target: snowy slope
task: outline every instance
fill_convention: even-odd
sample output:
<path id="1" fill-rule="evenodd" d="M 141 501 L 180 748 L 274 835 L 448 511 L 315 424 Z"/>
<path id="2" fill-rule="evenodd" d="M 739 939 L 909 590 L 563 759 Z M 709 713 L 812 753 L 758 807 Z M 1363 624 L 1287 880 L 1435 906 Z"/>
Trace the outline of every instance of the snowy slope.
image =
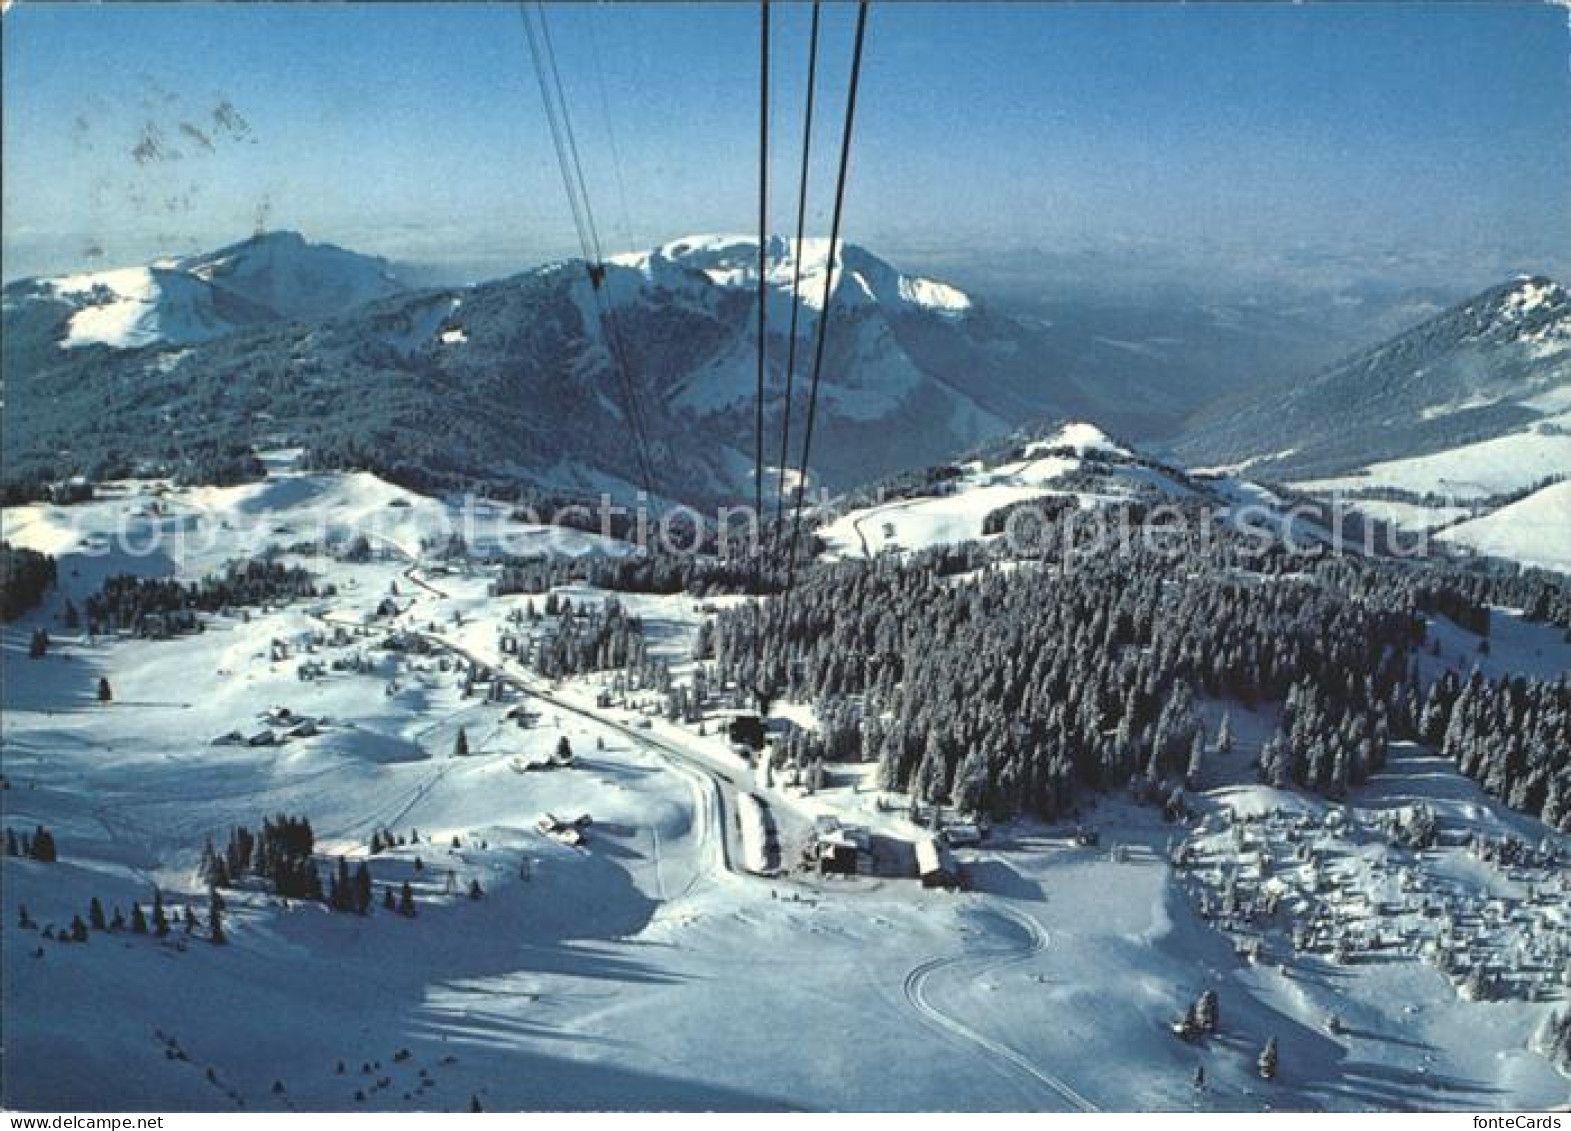
<path id="1" fill-rule="evenodd" d="M 1488 555 L 1514 560 L 1527 565 L 1571 573 L 1571 482 L 1560 482 L 1540 489 L 1526 498 L 1498 509 L 1486 515 L 1447 528 L 1441 536 L 1443 541 Z"/>
<path id="2" fill-rule="evenodd" d="M 1383 487 L 1421 494 L 1434 494 L 1460 503 L 1527 488 L 1551 476 L 1566 474 L 1571 467 L 1571 413 L 1561 413 L 1509 434 L 1424 455 L 1375 463 L 1351 475 L 1302 481 L 1297 486 L 1320 494 Z"/>
<path id="3" fill-rule="evenodd" d="M 1571 383 L 1571 297 L 1562 285 L 1541 276 L 1522 276 L 1476 295 L 1401 334 L 1339 362 L 1284 393 L 1244 407 L 1230 406 L 1198 421 L 1175 446 L 1180 457 L 1191 462 L 1221 463 L 1252 459 L 1254 472 L 1279 478 L 1322 479 L 1385 462 L 1410 459 L 1525 431 L 1535 423 L 1564 410 Z"/>
<path id="4" fill-rule="evenodd" d="M 982 534 L 987 514 L 1016 503 L 1067 496 L 1086 509 L 1118 500 L 1155 500 L 1193 498 L 1194 490 L 1181 474 L 1134 462 L 1134 454 L 1093 424 L 1073 421 L 1040 440 L 1022 446 L 1018 458 L 990 465 L 981 460 L 961 465 L 957 476 L 944 481 L 937 494 L 898 498 L 880 504 L 852 509 L 822 526 L 817 532 L 831 557 L 875 556 L 886 549 L 912 551 L 977 539 L 1005 537 L 1002 533 Z"/>
<path id="5" fill-rule="evenodd" d="M 96 344 L 122 350 L 160 343 L 179 345 L 208 341 L 250 326 L 283 320 L 324 318 L 404 289 L 383 261 L 324 244 L 311 244 L 294 232 L 271 232 L 214 252 L 178 259 L 162 259 L 151 265 L 16 282 L 4 288 L 9 332 L 20 332 L 9 322 L 30 309 L 47 320 L 63 307 L 65 318 L 59 346 L 67 350 Z"/>
<path id="6" fill-rule="evenodd" d="M 1249 965 L 1196 911 L 1165 857 L 1176 827 L 1113 797 L 1095 806 L 1103 847 L 1077 848 L 1063 830 L 1021 821 L 966 858 L 973 891 L 950 895 L 896 879 L 749 878 L 725 868 L 702 782 L 616 725 L 629 711 L 588 718 L 541 699 L 466 697 L 438 656 L 386 651 L 357 625 L 396 588 L 402 627 L 428 627 L 488 658 L 525 597 L 492 598 L 484 566 L 443 574 L 407 560 L 451 525 L 452 507 L 362 476 L 295 475 L 275 452 L 276 482 L 230 489 L 168 490 L 137 483 L 83 507 L 7 509 L 5 537 L 64 554 L 61 591 L 0 638 L 5 825 L 54 830 L 61 861 L 3 860 L 5 1104 L 9 1109 L 463 1111 L 474 1098 L 487 1110 L 1308 1110 L 1541 1108 L 1563 1098 L 1566 1081 L 1524 1045 L 1547 1004 L 1462 1002 L 1441 976 L 1419 963 Z M 135 548 L 155 529 L 194 533 L 178 553 L 109 558 L 103 567 L 194 576 L 265 538 L 290 543 L 312 528 L 374 523 L 387 512 L 385 555 L 358 562 L 290 554 L 339 590 L 333 598 L 212 619 L 206 632 L 166 642 L 85 638 L 57 617 L 67 595 L 79 603 L 99 582 L 87 551 L 122 530 Z M 40 927 L 62 928 L 95 897 L 126 912 L 158 888 L 177 915 L 189 902 L 205 921 L 206 895 L 193 872 L 205 839 L 278 810 L 310 816 L 324 854 L 369 864 L 377 889 L 410 881 L 420 913 L 411 920 L 376 907 L 364 919 L 246 889 L 227 894 L 226 947 L 176 929 L 169 939 L 95 932 L 86 944 L 61 944 L 15 926 L 23 903 Z M 1374 810 L 1432 795 L 1459 821 L 1495 832 L 1514 820 L 1446 766 L 1396 760 L 1363 803 Z M 1242 782 L 1271 720 L 1235 714 L 1236 767 L 1218 765 L 1197 804 L 1266 813 L 1282 796 Z M 622 595 L 683 680 L 700 612 L 688 596 Z M 211 746 L 230 729 L 257 730 L 279 705 L 322 721 L 321 733 L 272 746 Z M 1204 987 L 1222 994 L 1223 1033 L 1206 1047 L 1175 1041 L 1165 1025 Z M 871 813 L 874 797 L 847 777 L 811 799 L 770 791 L 770 804 L 815 813 Z M 1074 458 L 1118 445 L 1083 425 L 1053 435 L 1015 464 Z M 704 759 L 730 759 L 713 716 L 706 729 L 656 721 L 650 731 Z M 541 812 L 594 816 L 582 849 L 556 843 L 535 827 Z M 1281 1040 L 1282 1074 L 1268 1086 L 1254 1075 L 1253 1055 L 1268 1034 Z M 521 773 L 514 766 L 543 759 L 564 736 L 578 755 L 574 770 Z M 297 679 L 301 658 L 330 662 L 361 652 L 371 668 Z M 577 679 L 551 693 L 591 709 L 610 676 Z M 1460 851 L 1426 853 L 1424 873 L 1467 878 Z M 382 828 L 419 840 L 370 857 L 366 841 Z M 26 659 L 27 635 L 44 625 L 55 641 L 46 659 Z M 504 717 L 520 702 L 540 716 L 530 728 Z M 1332 1007 L 1351 1023 L 1333 1036 L 1322 1025 Z M 114 685 L 113 703 L 93 701 L 99 675 Z M 578 604 L 604 597 L 576 586 L 562 593 Z M 1189 1080 L 1203 1061 L 1210 1084 L 1198 1095 Z M 462 727 L 472 755 L 450 756 Z"/>

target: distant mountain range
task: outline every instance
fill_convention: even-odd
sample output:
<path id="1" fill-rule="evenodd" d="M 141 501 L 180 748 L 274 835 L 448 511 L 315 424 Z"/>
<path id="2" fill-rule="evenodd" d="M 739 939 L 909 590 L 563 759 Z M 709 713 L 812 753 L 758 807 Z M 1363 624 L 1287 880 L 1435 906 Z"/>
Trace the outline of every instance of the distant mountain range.
<path id="1" fill-rule="evenodd" d="M 1298 384 L 1290 391 L 1199 420 L 1172 448 L 1188 463 L 1248 464 L 1251 474 L 1287 479 L 1313 479 L 1356 472 L 1378 462 L 1419 457 L 1522 432 L 1565 428 L 1571 408 L 1571 296 L 1556 282 L 1537 276 L 1520 278 L 1477 295 L 1376 346 L 1357 353 Z"/>
<path id="2" fill-rule="evenodd" d="M 404 292 L 382 262 L 278 232 L 209 255 L 91 276 L 21 281 L 5 288 L 8 477 L 59 475 L 239 445 L 264 434 L 312 449 L 324 460 L 367 461 L 422 484 L 482 479 L 548 492 L 631 491 L 638 479 L 619 380 L 583 264 L 561 263 L 476 287 Z M 1003 316 L 942 282 L 907 275 L 861 248 L 843 245 L 823 369 L 812 468 L 820 484 L 837 489 L 945 456 L 1029 420 L 1052 416 L 1090 416 L 1139 434 L 1175 413 L 1170 391 L 1117 376 L 1068 375 L 1051 328 Z M 757 242 L 746 236 L 701 236 L 611 261 L 604 294 L 615 307 L 667 497 L 698 500 L 751 494 Z M 777 464 L 796 247 L 777 239 L 770 246 L 766 453 Z M 798 439 L 822 294 L 827 242 L 804 242 L 797 366 Z"/>
<path id="3" fill-rule="evenodd" d="M 162 468 L 201 477 L 249 446 L 304 447 L 316 466 L 364 466 L 428 490 L 476 482 L 526 495 L 632 495 L 641 484 L 617 370 L 584 265 L 570 260 L 474 287 L 407 290 L 381 260 L 275 232 L 208 254 L 90 275 L 20 281 L 4 288 L 5 476 L 8 483 Z M 907 469 L 932 465 L 1028 423 L 1088 419 L 1141 443 L 1170 436 L 1208 395 L 1175 381 L 1139 342 L 1114 342 L 1096 351 L 1052 321 L 1006 315 L 949 284 L 904 273 L 863 248 L 840 246 L 812 459 L 817 484 L 837 492 Z M 1170 447 L 1175 464 L 1247 464 L 1250 475 L 1303 482 L 1527 431 L 1564 428 L 1571 373 L 1566 291 L 1544 278 L 1522 278 L 1474 297 L 1281 393 L 1239 402 L 1235 378 L 1227 411 L 1199 415 Z M 752 236 L 703 235 L 611 259 L 602 296 L 615 309 L 664 498 L 699 503 L 752 495 L 758 244 Z M 827 240 L 773 241 L 767 251 L 766 461 L 777 464 L 793 279 L 801 273 L 792 460 L 796 460 L 827 260 Z"/>

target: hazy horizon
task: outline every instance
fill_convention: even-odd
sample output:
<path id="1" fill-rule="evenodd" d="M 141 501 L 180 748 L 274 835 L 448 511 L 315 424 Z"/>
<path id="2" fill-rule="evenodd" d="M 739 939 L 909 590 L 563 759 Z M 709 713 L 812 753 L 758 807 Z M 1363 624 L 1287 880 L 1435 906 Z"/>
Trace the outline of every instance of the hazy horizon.
<path id="1" fill-rule="evenodd" d="M 908 267 L 983 285 L 1086 279 L 1101 288 L 1480 287 L 1520 271 L 1564 274 L 1571 263 L 1571 125 L 1566 12 L 1540 3 L 1487 6 L 1091 7 L 907 4 L 872 8 L 844 235 Z M 396 261 L 444 282 L 494 277 L 577 252 L 521 23 L 513 6 L 21 6 L 5 14 L 4 277 L 128 264 L 233 243 L 259 227 L 282 228 Z M 606 250 L 645 247 L 691 232 L 756 228 L 757 7 L 550 4 L 547 13 Z M 776 5 L 773 226 L 791 230 L 807 5 Z M 814 232 L 827 228 L 828 184 L 843 108 L 851 9 L 825 6 L 811 220 Z"/>

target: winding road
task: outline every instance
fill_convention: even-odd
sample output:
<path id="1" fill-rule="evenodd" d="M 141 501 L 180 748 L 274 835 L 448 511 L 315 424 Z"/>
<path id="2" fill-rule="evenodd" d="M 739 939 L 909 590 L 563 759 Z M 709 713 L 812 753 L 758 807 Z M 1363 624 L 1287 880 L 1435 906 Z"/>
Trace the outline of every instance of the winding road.
<path id="1" fill-rule="evenodd" d="M 1060 1077 L 1041 1068 L 1015 1049 L 982 1033 L 933 1003 L 929 994 L 929 982 L 938 972 L 981 961 L 972 977 L 1026 961 L 1044 951 L 1048 945 L 1048 936 L 1034 919 L 1001 903 L 998 910 L 1027 931 L 1028 941 L 1025 947 L 994 951 L 971 951 L 930 959 L 914 967 L 906 976 L 903 988 L 905 999 L 928 1027 L 947 1037 L 970 1045 L 989 1055 L 997 1066 L 1009 1066 L 1030 1080 L 1046 1088 L 1072 1110 L 1097 1113 L 1099 1108 Z"/>

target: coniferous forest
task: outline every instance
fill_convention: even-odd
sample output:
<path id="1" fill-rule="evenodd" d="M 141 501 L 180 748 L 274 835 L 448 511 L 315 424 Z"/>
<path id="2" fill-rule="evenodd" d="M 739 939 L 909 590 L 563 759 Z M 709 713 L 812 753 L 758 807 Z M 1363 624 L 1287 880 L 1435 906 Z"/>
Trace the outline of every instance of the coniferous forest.
<path id="1" fill-rule="evenodd" d="M 880 785 L 1001 818 L 1024 812 L 1052 819 L 1072 812 L 1079 791 L 1126 788 L 1164 800 L 1197 779 L 1216 736 L 1206 736 L 1197 698 L 1276 710 L 1281 722 L 1258 759 L 1261 780 L 1341 797 L 1381 768 L 1392 740 L 1413 738 L 1441 750 L 1494 796 L 1557 827 L 1571 830 L 1571 690 L 1565 679 L 1422 679 L 1419 656 L 1432 642 L 1425 621 L 1439 616 L 1473 632 L 1488 632 L 1490 603 L 1516 603 L 1533 619 L 1564 626 L 1570 586 L 1546 573 L 1498 576 L 1356 558 L 1266 552 L 1227 539 L 1210 548 L 1171 530 L 1162 550 L 1135 547 L 1060 570 L 1062 560 L 998 561 L 974 545 L 867 565 L 824 566 L 803 578 L 789 598 L 744 605 L 721 613 L 707 645 L 722 678 L 764 694 L 809 701 L 824 722 L 814 754 L 878 761 Z"/>

